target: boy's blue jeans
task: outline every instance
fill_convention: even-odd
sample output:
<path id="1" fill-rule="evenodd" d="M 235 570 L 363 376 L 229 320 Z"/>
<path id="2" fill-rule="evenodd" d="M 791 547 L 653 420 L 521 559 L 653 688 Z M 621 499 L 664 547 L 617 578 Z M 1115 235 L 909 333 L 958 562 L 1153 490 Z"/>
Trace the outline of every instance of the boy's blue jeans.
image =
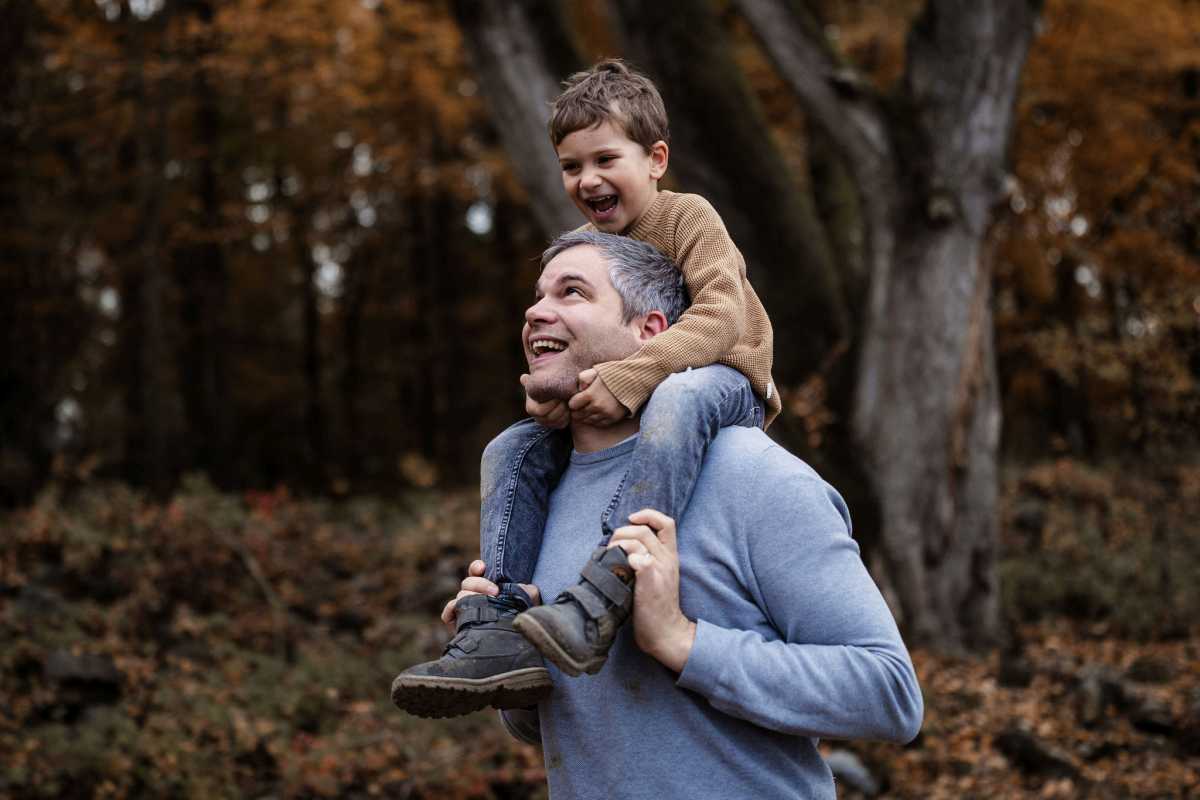
<path id="1" fill-rule="evenodd" d="M 644 508 L 652 508 L 678 520 L 688 503 L 709 445 L 723 426 L 762 427 L 765 409 L 743 374 L 725 365 L 712 365 L 669 375 L 655 390 L 642 410 L 639 438 L 631 454 L 629 468 L 600 521 L 601 544 L 607 543 L 615 528 L 628 524 L 629 515 Z M 570 460 L 572 444 L 569 430 L 553 430 L 526 419 L 509 427 L 485 448 L 481 465 L 481 555 L 487 566 L 485 576 L 508 592 L 507 583 L 530 583 L 541 547 L 550 496 Z"/>

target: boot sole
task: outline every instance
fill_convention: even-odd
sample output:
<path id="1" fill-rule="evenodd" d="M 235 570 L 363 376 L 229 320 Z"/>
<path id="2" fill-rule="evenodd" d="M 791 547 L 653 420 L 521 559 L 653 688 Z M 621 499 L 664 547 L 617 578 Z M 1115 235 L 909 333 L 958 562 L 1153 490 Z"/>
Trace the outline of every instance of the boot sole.
<path id="1" fill-rule="evenodd" d="M 573 678 L 584 673 L 595 674 L 601 670 L 607 658 L 607 654 L 596 656 L 581 660 L 574 657 L 561 646 L 551 633 L 534 618 L 526 614 L 517 615 L 512 627 L 527 639 L 542 655 L 553 663 L 562 671 Z"/>
<path id="2" fill-rule="evenodd" d="M 399 675 L 392 684 L 391 695 L 393 703 L 402 710 L 414 715 L 427 718 L 442 718 L 460 716 L 490 707 L 501 709 L 525 708 L 536 704 L 549 694 L 552 684 L 549 672 L 545 667 L 533 667 L 508 672 L 500 675 L 477 679 L 430 676 Z"/>

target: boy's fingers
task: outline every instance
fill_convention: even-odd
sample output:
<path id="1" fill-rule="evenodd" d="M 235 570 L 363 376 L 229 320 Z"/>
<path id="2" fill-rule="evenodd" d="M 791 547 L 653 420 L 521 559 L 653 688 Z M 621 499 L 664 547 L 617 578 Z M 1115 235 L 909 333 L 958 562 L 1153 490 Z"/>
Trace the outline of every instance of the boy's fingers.
<path id="1" fill-rule="evenodd" d="M 486 570 L 486 566 L 485 562 L 477 558 L 476 560 L 472 561 L 468 568 L 468 574 L 472 576 L 482 576 Z"/>
<path id="2" fill-rule="evenodd" d="M 588 368 L 579 373 L 577 380 L 580 389 L 584 389 L 590 386 L 595 380 L 598 373 L 594 368 Z"/>

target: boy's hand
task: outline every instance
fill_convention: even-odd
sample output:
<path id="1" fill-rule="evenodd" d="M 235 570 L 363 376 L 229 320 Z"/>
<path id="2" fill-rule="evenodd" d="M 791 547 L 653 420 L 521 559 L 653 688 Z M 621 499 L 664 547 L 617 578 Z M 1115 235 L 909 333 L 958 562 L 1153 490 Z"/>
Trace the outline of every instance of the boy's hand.
<path id="1" fill-rule="evenodd" d="M 590 368 L 580 373 L 578 379 L 580 390 L 570 400 L 568 404 L 572 419 L 596 427 L 608 427 L 629 417 L 628 411 L 605 385 L 595 368 Z"/>
<path id="2" fill-rule="evenodd" d="M 558 429 L 565 428 L 571 420 L 571 415 L 566 402 L 561 400 L 551 400 L 543 403 L 534 400 L 526 394 L 525 412 L 538 423 L 545 427 Z M 530 375 L 522 373 L 520 380 L 523 388 Z"/>

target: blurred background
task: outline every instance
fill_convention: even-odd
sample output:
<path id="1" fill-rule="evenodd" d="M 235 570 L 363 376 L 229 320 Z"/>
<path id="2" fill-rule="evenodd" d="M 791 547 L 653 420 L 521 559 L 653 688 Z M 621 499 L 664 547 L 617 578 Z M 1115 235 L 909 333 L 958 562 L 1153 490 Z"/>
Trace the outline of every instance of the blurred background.
<path id="1" fill-rule="evenodd" d="M 439 612 L 477 548 L 477 463 L 483 444 L 522 414 L 520 325 L 547 241 L 582 221 L 564 196 L 543 121 L 561 79 L 602 56 L 621 55 L 655 78 L 667 102 L 673 133 L 668 188 L 704 194 L 723 216 L 775 325 L 775 375 L 786 409 L 769 434 L 814 465 L 849 498 L 865 557 L 913 645 L 929 708 L 924 735 L 908 748 L 855 744 L 835 750 L 845 796 L 1184 796 L 1200 790 L 1200 590 L 1200 7 L 1192 0 L 1064 0 L 957 3 L 940 0 L 690 0 L 645 4 L 624 0 L 0 0 L 0 636 L 0 797 L 542 797 L 541 753 L 509 742 L 488 714 L 438 724 L 403 717 L 386 702 L 392 673 L 440 652 Z M 946 488 L 895 490 L 909 475 Z"/>

